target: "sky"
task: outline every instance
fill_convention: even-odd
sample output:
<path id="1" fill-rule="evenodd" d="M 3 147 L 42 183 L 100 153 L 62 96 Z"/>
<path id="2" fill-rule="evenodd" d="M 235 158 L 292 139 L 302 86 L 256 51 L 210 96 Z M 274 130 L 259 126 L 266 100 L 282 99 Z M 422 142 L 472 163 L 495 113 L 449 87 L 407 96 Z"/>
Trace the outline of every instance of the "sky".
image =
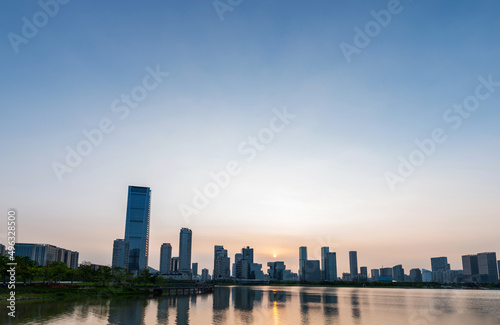
<path id="1" fill-rule="evenodd" d="M 321 246 L 337 252 L 339 274 L 349 270 L 348 251 L 358 250 L 359 267 L 377 268 L 402 264 L 405 269 L 430 267 L 430 257 L 447 256 L 453 269 L 461 269 L 461 255 L 490 251 L 499 253 L 500 163 L 500 76 L 499 9 L 498 1 L 296 1 L 292 0 L 172 1 L 12 1 L 4 1 L 0 16 L 0 92 L 2 100 L 0 107 L 0 211 L 18 210 L 17 242 L 47 243 L 80 252 L 80 261 L 111 265 L 113 239 L 124 238 L 128 185 L 146 186 L 152 189 L 149 266 L 158 268 L 161 243 L 172 243 L 174 253 L 179 250 L 179 231 L 183 226 L 193 230 L 193 261 L 213 272 L 213 245 L 225 245 L 232 259 L 244 247 L 253 246 L 256 262 L 283 261 L 294 273 L 298 270 L 298 246 L 308 246 L 309 259 L 319 259 Z M 6 222 L 0 222 L 0 243 L 6 243 Z"/>

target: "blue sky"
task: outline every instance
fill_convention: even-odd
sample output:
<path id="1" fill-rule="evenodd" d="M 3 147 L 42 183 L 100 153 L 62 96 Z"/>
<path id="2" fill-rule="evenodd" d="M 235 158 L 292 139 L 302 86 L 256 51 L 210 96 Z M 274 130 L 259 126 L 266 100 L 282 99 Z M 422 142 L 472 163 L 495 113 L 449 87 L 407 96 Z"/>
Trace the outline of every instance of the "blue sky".
<path id="1" fill-rule="evenodd" d="M 461 254 L 500 250 L 496 230 L 500 225 L 498 214 L 500 91 L 499 87 L 454 131 L 443 119 L 444 112 L 474 93 L 480 76 L 500 81 L 498 1 L 400 1 L 401 10 L 348 64 L 340 47 L 341 42 L 354 44 L 355 30 L 374 20 L 370 12 L 387 9 L 389 1 L 244 1 L 220 19 L 211 1 L 122 1 L 118 3 L 94 1 L 68 1 L 15 53 L 8 36 L 10 32 L 22 36 L 23 16 L 30 21 L 41 8 L 36 1 L 6 1 L 0 15 L 2 89 L 0 155 L 2 211 L 15 207 L 20 215 L 19 242 L 45 242 L 80 251 L 81 260 L 110 264 L 112 240 L 123 237 L 127 186 L 132 184 L 152 187 L 151 266 L 158 267 L 160 243 L 171 242 L 177 251 L 179 229 L 184 226 L 193 228 L 194 259 L 211 270 L 213 244 L 226 245 L 232 255 L 245 245 L 255 246 L 258 261 L 265 264 L 275 253 L 296 271 L 299 245 L 309 246 L 313 257 L 319 255 L 319 246 L 328 245 L 339 254 L 340 271 L 347 270 L 347 250 L 359 250 L 360 264 L 372 268 L 403 263 L 404 267 L 429 267 L 429 257 L 448 255 L 455 269 L 460 268 Z M 193 190 L 210 182 L 209 172 L 223 170 L 229 160 L 241 161 L 243 170 L 199 215 L 184 219 L 178 206 L 192 202 Z M 407 157 L 416 148 L 414 140 L 428 138 L 437 127 L 445 130 L 448 137 L 407 180 L 390 191 L 383 173 L 397 171 L 400 156 Z M 54 161 L 64 163 L 66 145 L 75 148 L 84 138 L 81 131 L 96 128 L 104 117 L 110 119 L 115 127 L 61 183 L 51 167 Z M 239 144 L 269 125 L 274 112 L 285 107 L 296 117 L 249 163 L 237 151 Z M 112 102 L 142 83 L 148 67 L 170 73 L 123 121 L 111 108 Z M 5 242 L 5 231 L 1 231 L 0 242 Z"/>

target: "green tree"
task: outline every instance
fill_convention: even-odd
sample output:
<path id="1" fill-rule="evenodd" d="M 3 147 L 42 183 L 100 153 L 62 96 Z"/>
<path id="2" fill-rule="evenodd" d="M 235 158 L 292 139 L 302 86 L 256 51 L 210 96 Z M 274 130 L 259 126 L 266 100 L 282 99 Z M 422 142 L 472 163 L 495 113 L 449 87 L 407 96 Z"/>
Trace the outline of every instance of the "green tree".
<path id="1" fill-rule="evenodd" d="M 118 283 L 120 284 L 124 281 L 126 280 L 127 271 L 125 268 L 119 267 L 113 267 L 111 271 L 112 271 L 112 277 L 113 281 Z"/>
<path id="2" fill-rule="evenodd" d="M 112 275 L 111 268 L 107 266 L 106 266 L 99 268 L 99 278 L 103 281 L 103 285 L 104 285 L 112 279 Z"/>
<path id="3" fill-rule="evenodd" d="M 4 286 L 6 285 L 7 273 L 8 275 L 7 270 L 8 270 L 7 263 L 9 263 L 9 258 L 6 256 L 0 255 L 0 273 L 2 276 L 3 280 L 3 284 Z"/>

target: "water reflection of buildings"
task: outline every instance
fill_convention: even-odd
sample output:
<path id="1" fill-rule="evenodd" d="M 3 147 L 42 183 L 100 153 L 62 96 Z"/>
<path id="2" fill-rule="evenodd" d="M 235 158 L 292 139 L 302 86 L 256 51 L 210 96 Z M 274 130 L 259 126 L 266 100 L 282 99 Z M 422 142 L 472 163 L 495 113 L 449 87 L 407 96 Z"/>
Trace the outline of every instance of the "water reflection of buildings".
<path id="1" fill-rule="evenodd" d="M 226 324 L 227 320 L 226 321 L 227 315 L 227 310 L 229 309 L 230 301 L 230 288 L 226 287 L 217 287 L 214 289 L 213 300 L 213 324 Z"/>
<path id="2" fill-rule="evenodd" d="M 259 290 L 255 290 L 251 288 L 247 287 L 232 287 L 232 298 L 234 307 L 236 310 L 251 311 L 254 307 L 254 303 L 261 304 L 263 297 L 263 292 Z"/>
<path id="3" fill-rule="evenodd" d="M 359 300 L 359 296 L 357 291 L 353 291 L 351 294 L 352 313 L 353 318 L 358 319 L 361 317 L 360 305 Z"/>
<path id="4" fill-rule="evenodd" d="M 145 313 L 145 309 L 147 305 L 148 301 L 144 299 L 130 298 L 118 298 L 116 299 L 111 299 L 109 307 L 109 311 L 108 322 L 111 325 L 139 325 L 143 324 L 144 317 Z"/>
<path id="5" fill-rule="evenodd" d="M 323 300 L 323 311 L 325 318 L 325 324 L 329 324 L 334 322 L 334 319 L 338 317 L 339 316 L 338 301 L 338 296 L 334 293 L 328 293 L 324 292 L 322 296 Z"/>

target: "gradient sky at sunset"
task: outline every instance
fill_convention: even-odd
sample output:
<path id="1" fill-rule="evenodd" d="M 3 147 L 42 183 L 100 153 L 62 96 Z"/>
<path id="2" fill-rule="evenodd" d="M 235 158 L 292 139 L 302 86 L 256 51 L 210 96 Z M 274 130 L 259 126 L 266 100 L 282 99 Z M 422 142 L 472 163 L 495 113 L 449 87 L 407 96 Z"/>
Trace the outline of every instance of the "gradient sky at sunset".
<path id="1" fill-rule="evenodd" d="M 177 253 L 180 227 L 193 229 L 193 261 L 213 271 L 213 245 L 225 245 L 232 258 L 244 245 L 254 247 L 257 263 L 283 259 L 288 267 L 298 271 L 298 246 L 309 246 L 309 259 L 318 259 L 323 245 L 338 253 L 339 273 L 348 270 L 348 250 L 358 250 L 359 265 L 371 268 L 401 264 L 408 270 L 415 267 L 430 268 L 431 256 L 448 256 L 452 269 L 461 269 L 460 255 L 485 251 L 500 251 L 498 232 L 500 228 L 500 86 L 500 42 L 499 1 L 401 1 L 391 19 L 348 63 L 340 44 L 355 45 L 356 26 L 362 30 L 375 19 L 370 12 L 388 9 L 388 1 L 243 1 L 220 18 L 211 1 L 72 1 L 63 5 L 29 38 L 23 36 L 23 25 L 42 9 L 36 1 L 6 1 L 0 14 L 1 132 L 0 141 L 1 211 L 16 207 L 19 217 L 18 242 L 48 243 L 80 252 L 80 261 L 111 265 L 113 239 L 124 237 L 127 190 L 128 185 L 147 186 L 152 190 L 150 267 L 158 268 L 161 243 L 170 242 Z M 211 179 L 209 173 L 223 170 L 233 159 L 241 164 L 241 173 L 198 214 L 185 219 L 178 207 L 192 202 L 195 189 L 202 189 Z M 417 147 L 414 141 L 429 138 L 436 128 L 443 129 L 447 137 L 403 183 L 398 183 L 392 192 L 384 176 L 387 171 L 397 173 L 400 156 L 407 158 Z M 65 163 L 66 147 L 76 148 L 86 130 L 97 128 L 102 119 L 109 119 L 115 128 L 75 167 L 59 181 L 53 170 L 54 162 Z M 250 162 L 238 149 L 248 138 L 259 134 L 284 107 L 295 116 Z M 112 105 L 141 84 L 149 68 L 169 73 L 126 117 Z M 481 79 L 494 81 L 479 94 L 489 94 L 473 112 L 462 113 L 460 127 L 443 117 L 447 111 L 475 95 Z M 6 243 L 5 222 L 0 222 L 0 243 Z M 13 33 L 26 40 L 12 47 Z"/>

